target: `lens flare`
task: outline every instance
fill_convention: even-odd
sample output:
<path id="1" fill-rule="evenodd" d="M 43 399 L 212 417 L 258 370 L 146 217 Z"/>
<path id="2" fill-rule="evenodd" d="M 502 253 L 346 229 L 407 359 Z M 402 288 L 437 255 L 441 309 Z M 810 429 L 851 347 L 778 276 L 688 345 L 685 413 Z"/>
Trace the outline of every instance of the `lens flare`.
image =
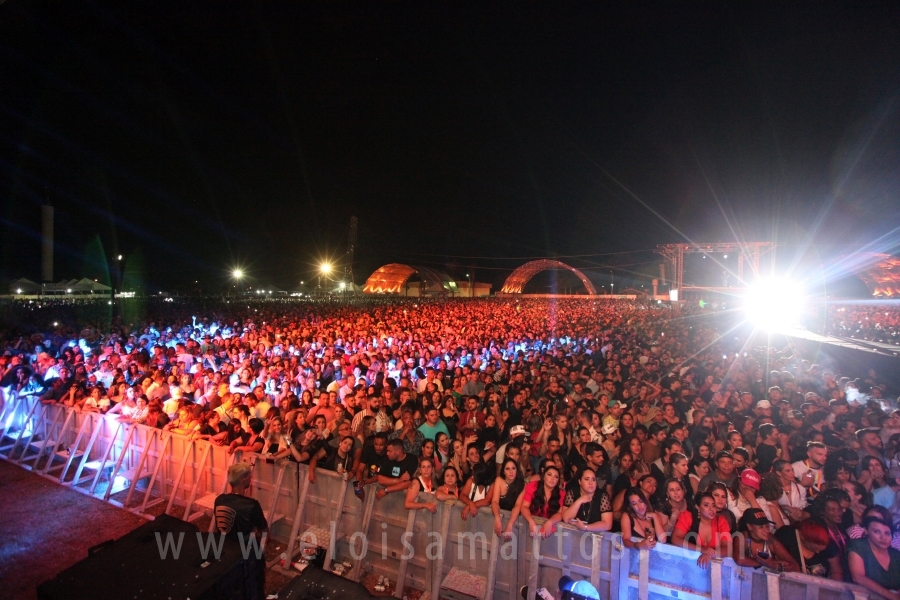
<path id="1" fill-rule="evenodd" d="M 770 331 L 781 330 L 797 326 L 804 306 L 804 293 L 800 286 L 786 279 L 760 280 L 749 289 L 744 299 L 744 307 L 748 320 L 758 328 Z"/>

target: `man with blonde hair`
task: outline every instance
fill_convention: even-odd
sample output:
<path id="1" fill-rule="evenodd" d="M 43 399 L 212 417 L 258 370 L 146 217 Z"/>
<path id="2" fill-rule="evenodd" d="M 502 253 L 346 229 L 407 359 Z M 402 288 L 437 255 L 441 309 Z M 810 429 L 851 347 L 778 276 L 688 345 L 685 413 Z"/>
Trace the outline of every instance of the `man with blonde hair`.
<path id="1" fill-rule="evenodd" d="M 231 487 L 231 493 L 218 495 L 214 503 L 214 516 L 217 532 L 240 540 L 242 546 L 251 547 L 255 545 L 249 542 L 249 538 L 258 535 L 262 535 L 261 543 L 257 547 L 262 548 L 265 543 L 265 533 L 268 529 L 268 525 L 259 502 L 247 496 L 250 488 L 252 467 L 249 463 L 239 462 L 230 466 L 227 473 L 228 482 Z M 264 598 L 265 570 L 265 560 L 251 552 L 245 557 L 246 565 L 245 572 L 247 576 L 246 589 L 255 592 L 254 598 Z"/>

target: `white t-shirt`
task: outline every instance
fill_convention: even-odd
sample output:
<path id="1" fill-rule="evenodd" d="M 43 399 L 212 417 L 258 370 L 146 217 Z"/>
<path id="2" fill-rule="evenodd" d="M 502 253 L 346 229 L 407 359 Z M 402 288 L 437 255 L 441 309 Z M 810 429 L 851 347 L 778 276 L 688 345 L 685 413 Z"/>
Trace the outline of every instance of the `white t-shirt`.
<path id="1" fill-rule="evenodd" d="M 792 463 L 792 468 L 796 479 L 799 481 L 806 473 L 811 471 L 814 477 L 813 487 L 817 489 L 821 489 L 823 480 L 823 472 L 821 468 L 815 469 L 810 468 L 805 460 L 803 461 L 799 461 Z"/>

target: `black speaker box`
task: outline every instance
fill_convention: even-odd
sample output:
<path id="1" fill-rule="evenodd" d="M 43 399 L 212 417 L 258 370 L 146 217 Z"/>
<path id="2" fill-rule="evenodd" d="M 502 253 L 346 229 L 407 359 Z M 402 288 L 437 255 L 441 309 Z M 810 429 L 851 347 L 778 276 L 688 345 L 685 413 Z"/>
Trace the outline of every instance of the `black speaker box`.
<path id="1" fill-rule="evenodd" d="M 249 600 L 259 597 L 259 584 L 251 561 L 244 561 L 239 541 L 226 539 L 218 561 L 210 552 L 207 559 L 203 560 L 197 538 L 198 527 L 165 514 L 141 526 L 112 543 L 105 543 L 91 549 L 88 557 L 40 585 L 37 590 L 39 600 L 128 599 L 140 600 L 167 599 L 216 600 L 220 599 Z M 170 532 L 175 542 L 184 533 L 179 559 L 174 559 L 171 547 L 165 559 L 161 557 L 157 538 L 158 533 L 164 543 Z M 204 532 L 202 536 L 205 542 L 208 534 Z"/>

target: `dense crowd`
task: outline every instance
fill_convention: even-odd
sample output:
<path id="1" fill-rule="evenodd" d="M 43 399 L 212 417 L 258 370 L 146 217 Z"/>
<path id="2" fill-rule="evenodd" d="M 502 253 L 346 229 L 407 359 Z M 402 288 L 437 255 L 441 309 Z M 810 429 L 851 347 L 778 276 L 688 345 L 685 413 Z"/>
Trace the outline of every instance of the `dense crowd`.
<path id="1" fill-rule="evenodd" d="M 900 345 L 900 310 L 884 302 L 877 302 L 869 305 L 835 305 L 829 306 L 827 314 L 826 333 L 833 335 L 873 341 L 895 345 Z"/>
<path id="2" fill-rule="evenodd" d="M 524 519 L 532 535 L 550 535 L 560 521 L 584 531 L 621 531 L 625 546 L 645 549 L 667 542 L 700 551 L 699 566 L 726 554 L 742 565 L 805 573 L 860 584 L 886 597 L 900 598 L 900 413 L 891 399 L 897 396 L 875 373 L 843 373 L 840 365 L 812 364 L 794 351 L 752 346 L 751 340 L 719 336 L 715 320 L 698 308 L 583 299 L 402 301 L 381 299 L 353 303 L 303 302 L 156 304 L 145 308 L 154 318 L 127 325 L 120 319 L 104 332 L 98 316 L 74 306 L 6 307 L 6 319 L 30 335 L 8 337 L 1 362 L 3 402 L 26 396 L 168 430 L 274 460 L 292 460 L 309 465 L 310 482 L 325 468 L 353 481 L 357 496 L 403 494 L 406 509 L 435 511 L 438 500 L 459 499 L 463 519 L 490 505 L 497 535 L 510 535 L 517 519 Z M 849 306 L 854 319 L 870 309 Z M 34 329 L 53 318 L 52 332 Z"/>

